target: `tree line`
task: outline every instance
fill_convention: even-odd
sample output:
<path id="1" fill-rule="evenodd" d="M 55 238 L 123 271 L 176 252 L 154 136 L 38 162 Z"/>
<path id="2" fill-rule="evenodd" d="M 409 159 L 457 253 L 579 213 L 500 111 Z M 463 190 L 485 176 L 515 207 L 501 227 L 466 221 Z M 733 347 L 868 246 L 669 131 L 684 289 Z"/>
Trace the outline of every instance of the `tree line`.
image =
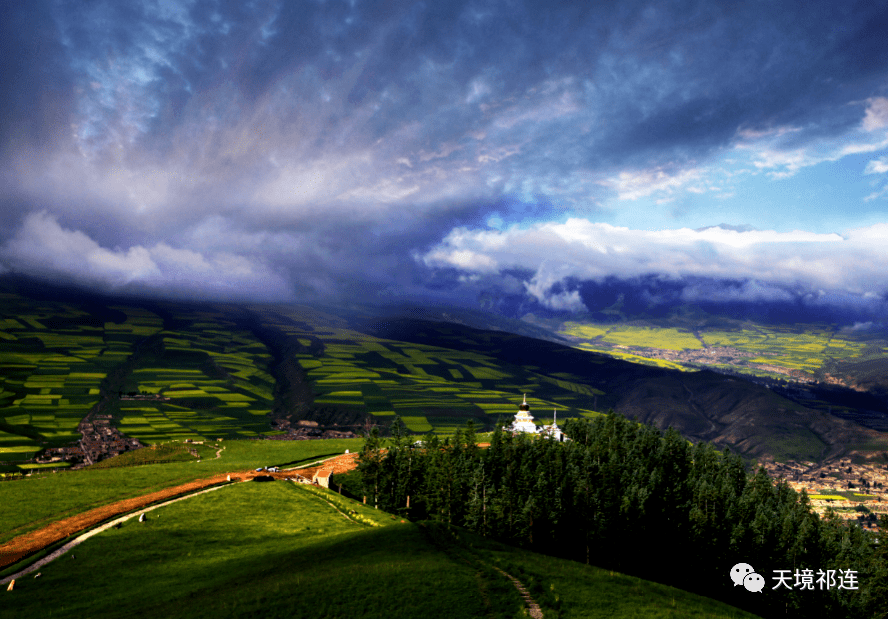
<path id="1" fill-rule="evenodd" d="M 358 462 L 363 494 L 381 509 L 413 519 L 432 519 L 463 527 L 489 537 L 543 553 L 619 571 L 696 592 L 766 616 L 888 617 L 888 518 L 882 516 L 880 533 L 875 534 L 843 521 L 832 511 L 822 518 L 813 511 L 805 493 L 798 494 L 783 480 L 774 482 L 762 467 L 750 475 L 740 456 L 706 443 L 691 444 L 673 429 L 665 431 L 611 413 L 591 419 L 568 419 L 563 428 L 569 442 L 504 432 L 498 423 L 487 448 L 479 448 L 472 423 L 443 440 L 431 433 L 416 445 L 397 417 L 386 439 L 375 429 L 368 434 Z M 747 563 L 766 579 L 764 590 L 756 594 L 732 583 L 729 570 L 738 563 Z"/>

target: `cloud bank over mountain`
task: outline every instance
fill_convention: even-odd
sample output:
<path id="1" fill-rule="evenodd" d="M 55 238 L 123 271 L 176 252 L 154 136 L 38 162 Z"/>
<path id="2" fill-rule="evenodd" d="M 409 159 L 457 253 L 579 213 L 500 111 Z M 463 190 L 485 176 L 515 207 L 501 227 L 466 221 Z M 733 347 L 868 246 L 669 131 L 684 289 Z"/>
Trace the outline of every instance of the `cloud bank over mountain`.
<path id="1" fill-rule="evenodd" d="M 165 1 L 7 3 L 0 11 L 0 269 L 110 290 L 220 299 L 294 300 L 339 299 L 475 304 L 480 294 L 516 295 L 554 311 L 585 311 L 591 302 L 583 292 L 615 280 L 678 282 L 687 301 L 801 302 L 878 308 L 888 292 L 886 256 L 888 181 L 888 12 L 873 4 L 795 3 L 633 2 L 606 5 L 472 2 L 425 3 L 289 2 L 262 0 L 242 3 Z"/>

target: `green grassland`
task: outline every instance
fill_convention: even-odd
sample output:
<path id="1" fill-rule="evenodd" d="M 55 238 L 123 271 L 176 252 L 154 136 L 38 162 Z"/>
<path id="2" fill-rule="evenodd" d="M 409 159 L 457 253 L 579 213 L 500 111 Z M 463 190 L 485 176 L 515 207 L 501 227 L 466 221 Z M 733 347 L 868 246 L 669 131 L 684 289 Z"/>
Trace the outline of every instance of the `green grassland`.
<path id="1" fill-rule="evenodd" d="M 119 529 L 110 529 L 84 542 L 74 551 L 41 568 L 41 578 L 22 577 L 12 592 L 4 593 L 3 618 L 92 616 L 113 617 L 149 616 L 178 617 L 412 617 L 420 616 L 509 618 L 523 615 L 523 603 L 513 585 L 493 567 L 505 568 L 523 581 L 548 617 L 752 617 L 734 608 L 682 591 L 592 567 L 561 561 L 500 545 L 430 523 L 412 524 L 343 498 L 334 493 L 283 482 L 237 484 L 154 510 L 143 524 L 131 519 Z"/>
<path id="2" fill-rule="evenodd" d="M 576 618 L 631 617 L 635 618 L 722 617 L 751 618 L 756 616 L 725 604 L 671 587 L 613 571 L 522 550 L 493 541 L 456 527 L 432 524 L 436 538 L 451 547 L 470 548 L 476 558 L 497 567 L 521 580 L 541 607 L 546 617 L 552 616 Z"/>
<path id="3" fill-rule="evenodd" d="M 0 543 L 54 521 L 126 498 L 137 496 L 219 473 L 248 470 L 261 466 L 285 465 L 360 449 L 362 442 L 359 438 L 309 441 L 274 441 L 240 440 L 225 441 L 215 444 L 222 449 L 219 459 L 215 457 L 216 448 L 209 445 L 197 446 L 203 457 L 200 461 L 194 460 L 137 466 L 109 467 L 116 459 L 109 460 L 108 464 L 68 472 L 48 473 L 0 483 L 0 505 L 14 505 L 15 509 L 0 509 Z M 148 450 L 140 450 L 120 457 L 127 465 L 126 458 L 140 457 Z M 178 448 L 171 446 L 168 450 L 175 452 Z"/>
<path id="4" fill-rule="evenodd" d="M 451 347 L 425 345 L 372 336 L 349 328 L 305 308 L 275 308 L 256 308 L 265 326 L 314 345 L 295 356 L 314 388 L 314 405 L 368 413 L 386 424 L 388 416 L 399 415 L 411 431 L 423 433 L 430 431 L 449 434 L 471 417 L 482 428 L 490 428 L 500 415 L 514 415 L 524 393 L 528 394 L 528 402 L 534 412 L 550 418 L 554 408 L 564 417 L 594 414 L 590 404 L 594 396 L 603 393 L 583 383 L 580 377 L 547 375 L 537 367 L 506 365 L 487 355 L 460 350 L 458 341 Z"/>
<path id="5" fill-rule="evenodd" d="M 175 462 L 191 462 L 207 457 L 213 457 L 216 452 L 215 445 L 209 445 L 186 443 L 164 443 L 133 451 L 125 452 L 117 456 L 105 459 L 91 466 L 90 470 L 110 468 L 126 467 Z"/>

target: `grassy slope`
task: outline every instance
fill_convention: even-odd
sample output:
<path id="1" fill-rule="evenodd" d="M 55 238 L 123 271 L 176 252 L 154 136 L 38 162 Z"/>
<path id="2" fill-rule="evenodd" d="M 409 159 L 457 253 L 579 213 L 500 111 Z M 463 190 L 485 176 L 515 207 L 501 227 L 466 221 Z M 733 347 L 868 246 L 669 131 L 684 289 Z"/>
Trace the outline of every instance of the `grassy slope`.
<path id="1" fill-rule="evenodd" d="M 326 491 L 316 492 L 284 482 L 240 484 L 159 509 L 143 525 L 131 519 L 119 530 L 110 529 L 76 548 L 76 560 L 67 555 L 42 568 L 42 578 L 23 577 L 12 593 L 4 593 L 4 618 L 44 616 L 127 617 L 135 615 L 171 617 L 411 617 L 435 615 L 450 617 L 520 617 L 521 601 L 511 584 L 491 569 L 495 564 L 513 572 L 526 583 L 548 617 L 752 617 L 731 607 L 677 590 L 587 566 L 543 557 L 462 534 L 458 538 L 431 522 L 423 526 L 402 522 Z M 325 496 L 376 527 L 348 518 L 317 495 Z"/>
<path id="2" fill-rule="evenodd" d="M 463 530 L 453 528 L 448 538 L 480 559 L 507 572 L 522 581 L 548 617 L 594 618 L 605 617 L 639 617 L 652 618 L 719 617 L 746 618 L 755 616 L 723 603 L 678 589 L 609 570 L 526 551 L 488 540 Z"/>
<path id="3" fill-rule="evenodd" d="M 362 442 L 356 438 L 318 441 L 226 441 L 221 444 L 225 447 L 219 459 L 205 457 L 202 461 L 182 462 L 131 467 L 92 470 L 88 468 L 59 474 L 46 474 L 0 484 L 0 505 L 7 506 L 14 505 L 16 509 L 0 509 L 0 542 L 69 516 L 122 499 L 140 495 L 218 473 L 282 464 L 359 449 Z"/>

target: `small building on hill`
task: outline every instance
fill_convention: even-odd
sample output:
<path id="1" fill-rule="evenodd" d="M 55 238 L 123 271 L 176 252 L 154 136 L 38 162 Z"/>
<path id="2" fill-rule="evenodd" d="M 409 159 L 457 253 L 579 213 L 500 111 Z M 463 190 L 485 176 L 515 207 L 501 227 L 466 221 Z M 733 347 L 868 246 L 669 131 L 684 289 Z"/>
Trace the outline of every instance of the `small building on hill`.
<path id="1" fill-rule="evenodd" d="M 333 466 L 329 467 L 325 467 L 320 469 L 313 474 L 312 482 L 329 489 L 330 478 L 333 473 Z"/>

